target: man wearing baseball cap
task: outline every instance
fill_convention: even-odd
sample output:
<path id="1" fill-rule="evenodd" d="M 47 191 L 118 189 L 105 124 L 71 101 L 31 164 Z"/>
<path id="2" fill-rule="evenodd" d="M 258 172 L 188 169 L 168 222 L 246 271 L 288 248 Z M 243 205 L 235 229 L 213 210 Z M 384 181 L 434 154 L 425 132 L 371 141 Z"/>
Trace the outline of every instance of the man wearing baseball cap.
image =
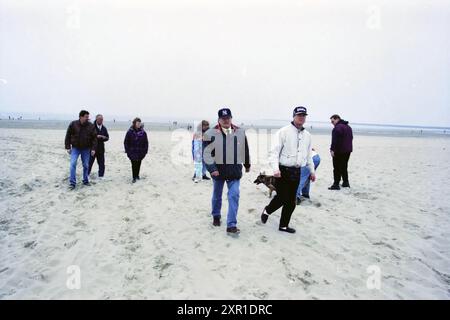
<path id="1" fill-rule="evenodd" d="M 296 206 L 296 193 L 299 185 L 301 168 L 303 166 L 308 166 L 310 170 L 310 180 L 315 181 L 315 172 L 312 154 L 311 134 L 303 127 L 307 114 L 307 109 L 302 106 L 294 108 L 293 115 L 293 121 L 288 125 L 282 128 L 276 133 L 269 156 L 269 161 L 274 173 L 274 177 L 277 177 L 275 184 L 277 194 L 268 205 L 264 209 L 261 218 L 262 223 L 266 223 L 270 214 L 281 208 L 282 209 L 279 227 L 280 231 L 291 233 L 295 233 L 295 229 L 289 227 L 291 216 Z"/>
<path id="2" fill-rule="evenodd" d="M 237 227 L 237 216 L 239 204 L 240 192 L 240 180 L 242 177 L 242 170 L 244 165 L 246 172 L 250 172 L 250 160 L 248 143 L 244 130 L 232 124 L 232 115 L 231 110 L 227 108 L 223 108 L 218 111 L 218 124 L 213 128 L 207 131 L 204 136 L 205 143 L 204 154 L 204 159 L 207 169 L 211 174 L 213 181 L 212 212 L 214 226 L 220 226 L 221 215 L 222 195 L 225 182 L 228 188 L 228 197 L 227 234 L 236 235 L 241 232 Z"/>

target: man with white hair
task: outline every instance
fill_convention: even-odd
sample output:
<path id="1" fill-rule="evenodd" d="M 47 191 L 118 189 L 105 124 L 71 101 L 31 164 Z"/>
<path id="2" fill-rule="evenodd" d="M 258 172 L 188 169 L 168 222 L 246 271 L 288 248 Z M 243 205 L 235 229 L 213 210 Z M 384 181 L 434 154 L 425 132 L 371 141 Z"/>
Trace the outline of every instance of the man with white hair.
<path id="1" fill-rule="evenodd" d="M 109 140 L 109 136 L 107 128 L 103 124 L 103 116 L 100 114 L 98 114 L 94 122 L 94 126 L 96 131 L 97 137 L 97 146 L 95 154 L 90 156 L 89 170 L 89 174 L 90 174 L 94 163 L 96 158 L 99 168 L 98 176 L 103 178 L 105 171 L 105 147 L 104 143 Z"/>

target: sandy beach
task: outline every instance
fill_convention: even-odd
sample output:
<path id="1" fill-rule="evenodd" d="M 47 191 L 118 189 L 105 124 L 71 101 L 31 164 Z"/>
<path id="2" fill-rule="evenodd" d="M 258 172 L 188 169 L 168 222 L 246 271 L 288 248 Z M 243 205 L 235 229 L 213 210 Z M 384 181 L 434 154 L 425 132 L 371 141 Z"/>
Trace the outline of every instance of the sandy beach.
<path id="1" fill-rule="evenodd" d="M 291 223 L 298 231 L 293 235 L 278 232 L 279 211 L 275 213 L 264 226 L 259 221 L 260 212 L 269 201 L 267 187 L 252 184 L 257 175 L 267 167 L 262 158 L 242 179 L 238 224 L 242 232 L 238 238 L 227 236 L 225 226 L 213 228 L 210 214 L 212 185 L 210 181 L 192 183 L 193 164 L 177 164 L 172 161 L 173 152 L 189 154 L 190 144 L 177 152 L 171 131 L 153 131 L 149 128 L 150 151 L 142 166 L 142 180 L 132 186 L 130 164 L 123 150 L 124 131 L 110 131 L 111 140 L 106 144 L 106 177 L 100 181 L 95 172 L 91 178 L 92 186 L 68 191 L 69 160 L 64 148 L 64 130 L 1 128 L 0 133 L 0 272 L 0 299 L 439 299 L 450 299 L 450 139 L 443 137 L 397 137 L 356 135 L 349 170 L 352 189 L 335 192 L 327 190 L 332 181 L 332 164 L 328 151 L 330 135 L 313 135 L 313 142 L 322 159 L 311 193 L 311 199 L 296 207 Z M 80 269 L 81 288 L 73 290 L 67 286 L 71 265 Z M 380 288 L 367 286 L 372 270 L 380 270 Z M 221 215 L 226 216 L 227 204 L 225 200 Z M 251 150 L 257 149 L 254 139 L 250 145 Z M 81 165 L 80 161 L 77 172 L 80 183 Z"/>

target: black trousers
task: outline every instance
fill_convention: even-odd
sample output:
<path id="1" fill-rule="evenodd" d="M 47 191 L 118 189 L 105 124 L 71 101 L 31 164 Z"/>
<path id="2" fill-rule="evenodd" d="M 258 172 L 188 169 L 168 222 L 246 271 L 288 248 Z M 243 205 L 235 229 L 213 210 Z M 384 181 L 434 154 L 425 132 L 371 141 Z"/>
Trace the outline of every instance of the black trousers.
<path id="1" fill-rule="evenodd" d="M 140 169 L 142 160 L 131 160 L 132 167 L 132 171 L 133 179 L 139 178 Z"/>
<path id="2" fill-rule="evenodd" d="M 333 165 L 334 171 L 333 169 L 334 179 L 334 185 L 339 185 L 341 179 L 342 177 L 343 183 L 349 183 L 348 174 L 348 164 L 350 156 L 350 153 L 345 153 L 343 154 L 335 154 L 333 158 Z"/>
<path id="3" fill-rule="evenodd" d="M 105 172 L 105 154 L 103 153 L 96 153 L 93 157 L 92 154 L 90 158 L 89 169 L 89 174 L 91 173 L 93 165 L 95 161 L 96 158 L 99 168 L 99 177 L 103 177 Z"/>
<path id="4" fill-rule="evenodd" d="M 266 213 L 271 214 L 277 210 L 282 207 L 282 209 L 279 227 L 281 228 L 288 227 L 290 222 L 291 216 L 296 207 L 296 195 L 300 180 L 300 168 L 296 168 L 286 167 L 280 166 L 281 178 L 277 178 L 275 182 L 276 191 L 276 195 L 269 204 L 266 208 Z"/>

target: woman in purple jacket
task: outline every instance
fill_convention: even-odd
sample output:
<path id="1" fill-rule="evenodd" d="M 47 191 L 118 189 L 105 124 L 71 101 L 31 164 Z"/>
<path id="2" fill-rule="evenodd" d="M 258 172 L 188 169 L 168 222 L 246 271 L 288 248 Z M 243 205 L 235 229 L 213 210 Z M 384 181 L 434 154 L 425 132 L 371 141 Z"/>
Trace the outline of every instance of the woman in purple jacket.
<path id="1" fill-rule="evenodd" d="M 331 122 L 334 126 L 332 133 L 332 141 L 330 149 L 330 152 L 333 159 L 333 167 L 334 181 L 333 185 L 328 188 L 330 190 L 340 190 L 340 183 L 341 177 L 343 182 L 342 187 L 346 188 L 350 188 L 348 173 L 348 164 L 350 156 L 353 150 L 353 136 L 352 129 L 349 125 L 349 122 L 341 119 L 340 116 L 336 114 L 330 117 Z"/>
<path id="2" fill-rule="evenodd" d="M 140 173 L 141 162 L 145 157 L 148 152 L 148 140 L 147 135 L 143 128 L 141 119 L 136 118 L 133 120 L 133 124 L 127 132 L 124 142 L 125 151 L 128 157 L 131 161 L 132 167 L 133 183 L 140 179 L 139 173 Z"/>

